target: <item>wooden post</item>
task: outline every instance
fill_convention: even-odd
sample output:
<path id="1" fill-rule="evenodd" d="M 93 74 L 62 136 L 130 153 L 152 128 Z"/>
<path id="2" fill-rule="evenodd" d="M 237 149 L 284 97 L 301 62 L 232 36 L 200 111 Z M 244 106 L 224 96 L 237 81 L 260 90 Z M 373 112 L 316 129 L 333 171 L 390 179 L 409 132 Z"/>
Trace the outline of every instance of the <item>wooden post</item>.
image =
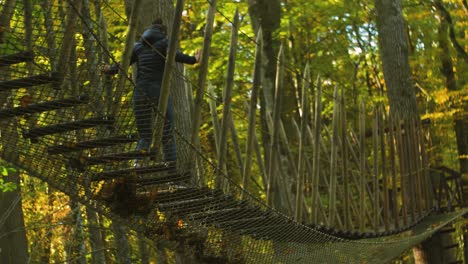
<path id="1" fill-rule="evenodd" d="M 414 223 L 416 218 L 415 217 L 416 208 L 415 199 L 415 187 L 414 166 L 412 158 L 411 150 L 412 144 L 411 140 L 411 135 L 410 120 L 405 120 L 403 124 L 404 133 L 402 133 L 403 139 L 403 149 L 405 157 L 406 172 L 406 179 L 408 184 L 407 187 L 407 192 L 409 209 L 410 219 L 411 223 Z"/>
<path id="2" fill-rule="evenodd" d="M 314 131 L 314 139 L 313 137 L 314 143 L 314 154 L 312 162 L 312 188 L 315 188 L 315 191 L 312 191 L 312 195 L 318 195 L 316 196 L 312 196 L 313 199 L 319 199 L 319 195 L 318 186 L 320 183 L 320 162 L 321 146 L 320 144 L 321 140 L 320 132 L 322 129 L 322 81 L 319 74 L 317 77 L 317 90 L 315 96 Z M 312 207 L 316 205 L 316 203 L 312 203 Z M 317 217 L 313 219 L 318 220 Z"/>
<path id="3" fill-rule="evenodd" d="M 69 6 L 67 12 L 67 17 L 66 22 L 65 31 L 60 49 L 57 67 L 61 81 L 53 84 L 54 89 L 61 89 L 63 77 L 67 74 L 71 49 L 75 46 L 71 44 L 74 41 L 76 30 L 75 30 L 78 19 L 78 12 L 80 12 L 81 8 L 82 1 L 80 0 L 69 1 Z M 131 37 L 132 29 L 134 32 L 134 25 L 131 19 L 130 21 L 127 38 Z M 135 12 L 138 12 L 138 8 L 141 1 L 139 0 L 135 0 L 134 6 Z M 131 46 L 133 49 L 133 42 Z M 122 55 L 125 56 L 125 53 Z"/>
<path id="4" fill-rule="evenodd" d="M 379 128 L 380 133 L 379 136 L 380 144 L 381 166 L 381 170 L 383 185 L 382 183 L 383 199 L 383 213 L 385 230 L 389 231 L 390 227 L 390 218 L 389 197 L 389 193 L 387 168 L 388 168 L 387 164 L 385 144 L 385 133 L 384 116 L 384 112 L 381 105 L 378 112 Z"/>
<path id="5" fill-rule="evenodd" d="M 361 232 L 364 231 L 365 225 L 365 212 L 366 208 L 365 204 L 366 194 L 366 172 L 367 174 L 366 165 L 366 154 L 365 129 L 366 131 L 365 120 L 366 116 L 365 115 L 366 112 L 364 103 L 361 99 L 360 104 L 359 122 L 360 142 L 360 165 L 359 163 L 360 177 L 359 194 L 360 198 L 359 213 L 359 222 L 360 220 L 359 229 Z"/>
<path id="6" fill-rule="evenodd" d="M 394 122 L 390 114 L 389 116 L 389 122 L 388 120 L 389 126 L 390 136 L 388 137 L 389 143 L 389 152 L 391 165 L 392 181 L 392 198 L 394 225 L 395 223 L 395 229 L 399 229 L 399 219 L 398 200 L 397 177 L 396 159 L 395 148 L 395 142 L 396 144 L 395 134 L 394 130 L 395 130 Z"/>
<path id="7" fill-rule="evenodd" d="M 312 204 L 312 212 L 315 205 L 317 205 L 316 202 L 320 199 L 318 191 L 318 186 L 320 183 L 319 178 L 320 180 L 320 155 L 321 151 L 320 142 L 321 137 L 320 134 L 321 128 L 322 96 L 322 83 L 319 75 L 317 78 L 317 87 L 315 99 L 314 135 L 313 140 L 313 144 L 314 152 L 312 168 L 312 182 L 311 180 L 313 191 L 312 191 L 314 202 Z M 317 221 L 316 214 L 313 214 L 315 223 Z M 315 198 L 317 194 L 317 199 Z"/>
<path id="8" fill-rule="evenodd" d="M 309 113 L 309 109 L 308 92 L 310 84 L 310 76 L 309 65 L 307 64 L 304 71 L 304 83 L 302 87 L 302 98 L 301 109 L 302 113 L 301 120 L 301 125 L 299 137 L 299 148 L 298 167 L 296 187 L 296 203 L 295 208 L 296 212 L 295 216 L 297 221 L 301 222 L 302 218 L 303 189 L 304 185 L 305 163 L 305 151 L 304 149 L 306 145 L 306 132 L 308 120 Z"/>
<path id="9" fill-rule="evenodd" d="M 186 85 L 186 90 L 185 90 L 189 105 L 190 116 L 193 116 L 194 112 L 194 104 L 193 91 L 193 87 L 191 82 L 187 82 Z M 184 69 L 183 75 L 186 79 L 190 79 L 190 75 L 189 72 L 185 66 Z"/>
<path id="10" fill-rule="evenodd" d="M 250 175 L 251 171 L 251 166 L 252 154 L 254 146 L 255 133 L 256 117 L 256 113 L 258 97 L 258 91 L 261 85 L 262 56 L 263 44 L 262 32 L 260 28 L 257 34 L 256 45 L 256 52 L 254 70 L 252 92 L 251 90 L 250 106 L 248 112 L 248 129 L 247 136 L 246 155 L 244 165 L 242 172 L 242 185 L 244 189 L 247 189 L 249 182 Z M 258 162 L 262 162 L 259 159 Z M 242 193 L 242 199 L 244 193 Z"/>
<path id="11" fill-rule="evenodd" d="M 348 151 L 349 151 L 353 160 L 356 165 L 356 166 L 360 167 L 360 161 L 354 150 L 353 150 L 351 141 L 347 138 Z M 366 194 L 368 195 L 371 200 L 372 194 L 372 185 L 369 185 L 366 181 L 365 188 Z M 356 186 L 360 185 L 359 179 L 352 174 L 351 173 L 351 178 Z M 371 212 L 367 209 L 365 210 L 366 214 L 366 218 L 367 216 L 369 220 L 369 223 L 373 223 L 370 216 Z M 369 171 L 370 171 L 369 165 L 366 163 L 365 165 L 365 169 Z M 350 128 L 351 135 L 355 135 L 355 134 L 352 128 Z M 357 140 L 357 136 L 354 136 L 354 140 L 358 141 Z M 367 207 L 367 203 L 363 206 Z M 358 216 L 359 212 L 355 215 Z M 365 175 L 369 174 L 371 173 L 365 173 L 367 174 Z"/>
<path id="12" fill-rule="evenodd" d="M 428 163 L 424 137 L 424 132 L 423 128 L 420 123 L 420 128 L 418 129 L 419 135 L 420 144 L 422 169 L 423 173 L 422 172 L 423 182 L 423 187 L 425 195 L 426 204 L 426 208 L 427 210 L 431 210 L 433 205 L 432 189 L 432 185 L 430 179 Z"/>
<path id="13" fill-rule="evenodd" d="M 418 138 L 416 132 L 417 119 L 410 119 L 410 141 L 412 142 L 411 147 L 411 155 L 414 161 L 413 169 L 414 171 L 413 175 L 414 179 L 415 197 L 416 209 L 418 217 L 422 217 L 422 206 L 423 194 L 421 190 L 421 181 L 420 162 L 420 158 L 419 145 Z"/>
<path id="14" fill-rule="evenodd" d="M 238 34 L 239 26 L 239 16 L 238 9 L 236 9 L 233 22 L 231 36 L 230 50 L 228 63 L 227 74 L 226 88 L 224 93 L 223 104 L 223 116 L 220 134 L 219 144 L 218 163 L 218 176 L 225 170 L 225 163 L 227 147 L 227 136 L 229 125 L 230 124 L 229 120 L 231 101 L 231 96 L 232 90 L 234 83 L 234 78 L 235 62 L 237 51 Z M 216 181 L 216 185 L 218 189 L 222 186 L 222 179 L 223 179 L 220 175 Z"/>
<path id="15" fill-rule="evenodd" d="M 379 225 L 379 218 L 380 210 L 379 205 L 380 201 L 379 180 L 379 175 L 378 152 L 378 132 L 379 134 L 378 127 L 378 110 L 376 105 L 373 112 L 373 125 L 372 123 L 373 131 L 372 135 L 373 149 L 373 187 L 373 195 L 372 200 L 373 198 L 374 210 L 373 212 L 374 216 L 373 225 L 375 231 L 378 231 Z"/>
<path id="16" fill-rule="evenodd" d="M 331 152 L 330 165 L 330 175 L 329 204 L 329 221 L 331 226 L 333 226 L 335 222 L 336 208 L 336 200 L 337 178 L 337 150 L 339 138 L 338 135 L 338 131 L 340 111 L 340 100 L 338 92 L 338 88 L 339 87 L 335 86 L 333 95 L 334 99 L 333 111 L 332 124 Z M 313 206 L 317 204 L 317 200 L 319 197 L 318 179 L 314 179 Z M 346 197 L 343 198 L 346 199 Z M 316 218 L 313 219 L 316 220 Z"/>
<path id="17" fill-rule="evenodd" d="M 212 85 L 209 81 L 208 85 L 208 89 L 209 99 L 208 98 L 209 103 L 210 113 L 211 113 L 214 135 L 215 145 L 216 155 L 218 155 L 219 151 L 219 144 L 220 128 L 219 121 L 217 113 L 216 94 L 215 93 Z"/>
<path id="18" fill-rule="evenodd" d="M 165 62 L 165 68 L 161 85 L 161 90 L 158 105 L 157 112 L 155 116 L 155 120 L 152 126 L 153 127 L 152 134 L 152 140 L 150 145 L 152 149 L 155 144 L 159 144 L 162 139 L 162 134 L 164 127 L 164 122 L 166 114 L 170 92 L 171 83 L 172 81 L 173 69 L 175 65 L 175 57 L 177 50 L 178 37 L 180 30 L 181 18 L 183 10 L 185 0 L 177 0 L 172 27 L 172 31 L 170 35 L 169 44 Z M 159 154 L 156 155 L 158 158 Z"/>
<path id="19" fill-rule="evenodd" d="M 279 141 L 278 133 L 280 124 L 281 114 L 281 107 L 283 94 L 284 64 L 284 48 L 282 44 L 279 51 L 276 79 L 275 88 L 275 102 L 273 108 L 273 123 L 272 136 L 270 150 L 270 155 L 268 175 L 267 190 L 267 195 L 266 199 L 269 206 L 273 205 L 274 191 L 272 185 L 275 186 L 276 182 L 275 176 L 276 172 L 275 167 L 277 160 Z"/>
<path id="20" fill-rule="evenodd" d="M 194 106 L 194 111 L 192 119 L 192 126 L 191 143 L 196 146 L 198 142 L 198 134 L 200 126 L 201 118 L 201 113 L 203 98 L 205 91 L 206 77 L 208 72 L 208 68 L 210 52 L 213 30 L 213 24 L 216 12 L 216 4 L 217 0 L 210 0 L 210 5 L 207 16 L 206 23 L 202 53 L 200 60 L 200 68 L 199 72 L 197 85 L 196 90 L 196 94 Z"/>
<path id="21" fill-rule="evenodd" d="M 345 222 L 344 220 L 346 230 L 351 230 L 352 228 L 350 209 L 350 201 L 352 198 L 350 192 L 350 184 L 349 180 L 351 176 L 351 171 L 349 176 L 348 173 L 348 149 L 347 140 L 348 142 L 347 133 L 347 126 L 346 107 L 346 103 L 345 99 L 344 88 L 341 88 L 340 109 L 341 133 L 341 143 L 342 165 L 342 175 L 344 186 L 345 197 L 344 202 L 344 214 Z"/>
<path id="22" fill-rule="evenodd" d="M 244 166 L 243 163 L 240 146 L 236 128 L 232 117 L 232 114 L 229 114 L 229 126 L 231 138 L 233 146 L 236 156 L 238 166 L 239 170 L 239 174 L 242 175 Z"/>
<path id="23" fill-rule="evenodd" d="M 421 147 L 421 139 L 420 134 L 421 124 L 419 119 L 416 119 L 415 122 L 414 139 L 416 146 L 416 154 L 418 158 L 417 160 L 418 164 L 417 163 L 419 175 L 419 186 L 421 194 L 420 200 L 421 204 L 421 212 L 426 212 L 427 208 L 427 199 L 425 176 L 425 172 L 423 164 L 423 155 Z"/>
<path id="24" fill-rule="evenodd" d="M 137 27 L 141 9 L 142 4 L 143 0 L 135 0 L 132 7 L 128 28 L 127 29 L 124 50 L 122 54 L 119 67 L 120 68 L 117 81 L 116 90 L 119 91 L 123 91 L 125 86 L 126 82 L 130 79 L 127 72 L 130 64 L 131 54 L 132 54 L 135 40 Z M 113 107 L 110 114 L 114 116 L 118 114 L 120 107 L 120 103 L 121 93 L 117 96 L 113 95 Z M 61 67 L 59 61 L 58 70 Z"/>
<path id="25" fill-rule="evenodd" d="M 320 215 L 320 217 L 318 217 L 318 222 L 322 221 L 327 225 L 329 225 L 328 219 L 325 212 L 323 204 L 322 205 L 320 198 L 318 201 L 318 208 L 317 210 Z M 305 159 L 304 170 L 305 168 L 306 172 L 304 176 L 306 177 L 308 176 L 307 171 L 314 171 L 311 162 L 307 159 Z M 296 121 L 292 118 L 291 117 L 291 122 L 293 126 L 294 127 L 298 138 L 301 136 L 301 132 L 299 126 Z M 323 182 L 328 189 L 329 186 L 328 181 L 324 174 L 318 176 L 320 177 L 318 178 L 323 177 Z M 315 141 L 314 137 L 311 136 L 309 132 L 304 135 L 307 136 L 307 140 L 311 142 Z M 339 226 L 342 227 L 342 222 L 338 222 Z M 305 202 L 306 198 L 303 199 L 304 204 L 305 206 Z M 309 219 L 311 218 L 311 214 L 309 212 Z M 341 194 L 339 189 L 337 194 Z M 338 216 L 336 220 L 340 220 Z M 304 220 L 304 216 L 302 219 Z M 310 209 L 312 209 L 311 206 Z"/>
<path id="26" fill-rule="evenodd" d="M 395 124 L 397 129 L 396 134 L 397 138 L 396 139 L 398 150 L 399 155 L 400 179 L 400 186 L 402 201 L 403 226 L 404 225 L 405 227 L 408 223 L 408 210 L 407 206 L 408 204 L 407 189 L 406 178 L 405 174 L 407 173 L 405 164 L 406 162 L 406 156 L 404 152 L 404 145 L 401 128 L 401 123 L 399 118 L 397 117 L 395 121 Z"/>
<path id="27" fill-rule="evenodd" d="M 260 145 L 258 141 L 257 137 L 255 133 L 253 133 L 253 139 L 252 137 L 254 149 L 255 151 L 255 155 L 257 160 L 257 164 L 259 168 L 262 175 L 262 179 L 265 184 L 267 181 L 267 172 L 263 160 L 260 149 Z M 244 102 L 244 105 L 247 112 L 251 111 L 250 110 L 249 104 L 246 102 Z M 244 163 L 244 166 L 246 166 L 246 163 Z"/>

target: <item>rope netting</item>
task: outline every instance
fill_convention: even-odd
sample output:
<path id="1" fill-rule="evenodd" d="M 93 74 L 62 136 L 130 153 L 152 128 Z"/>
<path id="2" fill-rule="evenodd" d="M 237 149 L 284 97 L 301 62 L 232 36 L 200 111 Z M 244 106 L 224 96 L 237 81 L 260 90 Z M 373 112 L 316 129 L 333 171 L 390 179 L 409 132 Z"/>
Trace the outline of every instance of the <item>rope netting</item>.
<path id="1" fill-rule="evenodd" d="M 464 212 L 429 217 L 432 210 L 431 204 L 421 202 L 421 210 L 406 223 L 386 228 L 381 227 L 385 217 L 365 216 L 372 219 L 359 231 L 356 224 L 347 231 L 339 232 L 332 228 L 346 224 L 330 224 L 331 228 L 320 226 L 321 221 L 302 223 L 295 221 L 284 212 L 273 209 L 263 201 L 240 186 L 240 181 L 231 176 L 228 170 L 218 168 L 211 155 L 204 150 L 192 145 L 187 132 L 175 124 L 181 114 L 170 98 L 160 143 L 155 142 L 156 148 L 150 148 L 159 96 L 137 87 L 131 77 L 123 73 L 123 86 L 114 78 L 101 72 L 101 62 L 117 63 L 108 46 L 107 39 L 116 37 L 105 31 L 102 15 L 108 6 L 100 6 L 98 1 L 90 7 L 88 1 L 45 1 L 24 6 L 22 1 L 9 1 L 2 3 L 2 19 L 0 29 L 5 29 L 0 38 L 0 90 L 1 154 L 3 158 L 68 195 L 74 200 L 126 225 L 153 240 L 163 242 L 170 248 L 182 247 L 187 255 L 195 256 L 201 259 L 215 258 L 224 263 L 382 263 L 390 261 L 412 246 L 418 244 Z M 188 79 L 179 70 L 174 69 L 175 78 Z M 400 233 L 417 225 L 418 229 L 412 232 Z M 425 170 L 422 166 L 415 168 L 418 175 Z M 377 187 L 366 192 L 379 195 Z M 344 221 L 345 216 L 337 214 L 338 221 Z M 399 236 L 377 237 L 397 233 Z M 369 238 L 360 240 L 352 240 L 343 238 Z M 370 200 L 365 206 L 372 208 Z M 384 214 L 381 207 L 377 214 Z"/>

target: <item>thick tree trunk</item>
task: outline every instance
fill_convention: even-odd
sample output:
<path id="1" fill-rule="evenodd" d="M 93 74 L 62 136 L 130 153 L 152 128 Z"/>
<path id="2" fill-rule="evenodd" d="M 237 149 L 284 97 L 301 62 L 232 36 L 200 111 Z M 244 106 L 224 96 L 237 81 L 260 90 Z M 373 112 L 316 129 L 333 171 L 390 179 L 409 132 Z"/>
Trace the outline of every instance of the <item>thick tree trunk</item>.
<path id="1" fill-rule="evenodd" d="M 437 234 L 415 247 L 413 247 L 413 252 L 415 263 L 420 264 L 442 264 L 442 246 L 440 237 Z"/>
<path id="2" fill-rule="evenodd" d="M 0 191 L 0 210 L 1 214 L 0 221 L 0 259 L 2 263 L 27 263 L 28 259 L 28 247 L 24 225 L 24 221 L 22 207 L 22 202 L 19 176 L 19 172 L 10 173 L 4 180 L 16 184 L 17 188 L 15 191 L 5 192 Z"/>
<path id="3" fill-rule="evenodd" d="M 3 178 L 5 183 L 10 182 L 16 185 L 17 189 L 5 193 L 0 190 L 0 259 L 2 263 L 27 263 L 28 259 L 28 246 L 24 223 L 24 218 L 22 208 L 22 198 L 21 193 L 19 171 L 14 172 L 10 172 L 8 176 Z M 0 144 L 3 148 L 1 154 L 9 160 L 18 160 L 18 152 L 16 152 L 16 147 L 18 139 L 18 134 L 16 125 L 7 125 L 3 122 L 0 122 Z M 5 108 L 12 107 L 13 103 L 9 92 L 2 92 L 0 95 L 0 106 Z M 2 70 L 7 76 L 8 68 L 2 68 Z"/>
<path id="4" fill-rule="evenodd" d="M 148 245 L 146 244 L 150 242 L 146 240 L 144 236 L 140 235 L 138 235 L 138 241 L 139 253 L 141 264 L 150 264 L 149 254 L 148 249 Z"/>
<path id="5" fill-rule="evenodd" d="M 447 16 L 447 12 L 443 7 L 441 0 L 437 0 L 435 6 L 437 9 L 441 18 L 439 26 L 439 43 L 441 63 L 441 71 L 445 78 L 445 85 L 449 91 L 460 91 L 459 87 L 463 87 L 463 85 L 466 81 L 463 77 L 465 72 L 462 70 L 464 65 L 463 60 L 460 60 L 461 65 L 459 80 L 460 83 L 457 83 L 456 75 L 454 71 L 454 67 L 450 52 L 449 41 L 449 28 L 454 28 L 451 24 L 451 19 Z M 468 102 L 465 101 L 460 104 L 453 107 L 459 107 L 459 114 L 454 115 L 454 128 L 456 136 L 457 145 L 461 174 L 465 174 L 468 173 L 468 133 L 466 133 L 468 126 L 468 121 L 465 116 L 468 110 Z"/>
<path id="6" fill-rule="evenodd" d="M 374 0 L 377 13 L 377 26 L 381 57 L 391 115 L 393 120 L 409 121 L 419 117 L 415 91 L 413 85 L 408 55 L 407 39 L 404 20 L 402 12 L 401 0 Z M 429 248 L 433 248 L 433 241 L 427 241 L 418 246 L 413 249 L 416 263 L 424 263 L 435 258 L 427 256 L 434 254 L 437 250 L 428 251 Z M 409 142 L 408 133 L 405 133 L 403 140 L 400 144 L 404 142 Z M 404 158 L 404 152 L 409 153 L 403 149 L 399 156 Z M 408 181 L 406 185 L 413 180 L 406 177 Z M 409 144 L 404 144 L 402 146 L 407 148 Z M 411 168 L 412 161 L 408 160 L 410 167 Z"/>
<path id="7" fill-rule="evenodd" d="M 72 217 L 72 227 L 73 231 L 72 240 L 66 237 L 63 239 L 70 243 L 68 255 L 70 260 L 74 263 L 82 264 L 86 264 L 86 248 L 84 242 L 83 221 L 81 211 L 81 206 L 77 202 L 71 201 L 70 205 Z"/>
<path id="8" fill-rule="evenodd" d="M 402 13 L 401 0 L 375 0 L 375 5 L 377 13 L 377 22 L 378 36 L 383 67 L 384 77 L 387 89 L 387 94 L 390 106 L 391 113 L 393 117 L 397 117 L 401 120 L 405 120 L 418 116 L 418 111 L 415 92 L 412 80 L 408 56 L 408 50 L 403 18 Z"/>
<path id="9" fill-rule="evenodd" d="M 119 264 L 131 264 L 132 262 L 131 258 L 130 245 L 127 237 L 126 234 L 127 229 L 122 225 L 121 224 L 113 221 L 111 226 L 113 231 L 114 237 L 114 242 L 116 250 L 116 256 Z"/>

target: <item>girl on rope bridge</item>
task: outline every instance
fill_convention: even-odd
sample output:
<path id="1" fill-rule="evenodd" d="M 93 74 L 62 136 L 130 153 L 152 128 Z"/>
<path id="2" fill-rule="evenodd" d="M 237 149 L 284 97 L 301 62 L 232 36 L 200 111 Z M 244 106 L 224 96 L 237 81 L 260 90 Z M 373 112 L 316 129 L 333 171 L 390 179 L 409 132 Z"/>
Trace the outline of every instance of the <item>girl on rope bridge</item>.
<path id="1" fill-rule="evenodd" d="M 154 110 L 158 103 L 161 90 L 161 86 L 165 67 L 165 60 L 168 47 L 168 39 L 166 35 L 166 26 L 162 23 L 162 19 L 158 18 L 152 24 L 150 28 L 144 31 L 140 41 L 135 43 L 131 57 L 130 64 L 137 63 L 137 70 L 136 85 L 133 95 L 133 105 L 136 124 L 140 139 L 135 150 L 142 151 L 150 151 L 154 116 Z M 177 158 L 175 140 L 173 130 L 173 122 L 174 120 L 172 102 L 172 97 L 169 98 L 162 138 L 164 160 L 174 166 Z M 192 65 L 199 62 L 200 54 L 198 50 L 194 56 L 187 55 L 181 52 L 176 52 L 175 61 Z M 119 64 L 104 65 L 101 71 L 107 74 L 117 74 L 119 69 Z"/>

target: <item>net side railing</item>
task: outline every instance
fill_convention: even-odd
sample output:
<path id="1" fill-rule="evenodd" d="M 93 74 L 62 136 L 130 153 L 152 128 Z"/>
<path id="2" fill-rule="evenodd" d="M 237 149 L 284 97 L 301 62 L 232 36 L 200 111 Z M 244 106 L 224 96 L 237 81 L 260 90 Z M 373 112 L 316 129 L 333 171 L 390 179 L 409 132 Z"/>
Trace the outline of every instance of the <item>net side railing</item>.
<path id="1" fill-rule="evenodd" d="M 233 262 L 257 263 L 298 262 L 344 263 L 365 261 L 379 263 L 391 260 L 410 246 L 419 243 L 437 230 L 427 230 L 421 234 L 388 241 L 355 241 L 343 239 L 347 234 L 341 233 L 342 237 L 331 236 L 329 229 L 319 227 L 317 222 L 305 225 L 268 206 L 264 202 L 241 187 L 232 175 L 217 167 L 211 154 L 191 145 L 184 132 L 167 125 L 163 137 L 166 142 L 158 149 L 141 148 L 142 131 L 138 132 L 134 120 L 134 104 L 144 105 L 139 111 L 144 126 L 152 123 L 157 101 L 151 96 L 131 97 L 135 87 L 130 77 L 126 77 L 125 85 L 116 88 L 116 79 L 100 73 L 100 62 L 111 55 L 103 40 L 108 36 L 96 19 L 99 14 L 90 12 L 90 8 L 73 1 L 50 5 L 40 4 L 30 6 L 33 15 L 24 16 L 26 8 L 22 3 L 16 2 L 9 29 L 4 33 L 1 45 L 1 83 L 0 116 L 2 124 L 2 157 L 38 177 L 82 203 L 127 225 L 155 240 L 163 239 L 182 244 L 189 253 L 198 254 L 200 258 L 210 256 Z M 136 179 L 135 187 L 142 196 L 130 201 L 122 200 L 128 187 L 122 184 L 122 179 Z M 213 188 L 220 179 L 224 182 L 222 190 Z M 439 221 L 441 225 L 456 216 L 451 215 Z M 407 229 L 419 222 L 415 220 L 401 228 Z M 204 245 L 203 249 L 193 247 L 193 243 Z M 62 45 L 72 46 L 68 52 Z M 183 189 L 168 186 L 183 185 Z M 63 26 L 64 21 L 75 24 Z M 134 214 L 144 214 L 143 219 Z"/>

